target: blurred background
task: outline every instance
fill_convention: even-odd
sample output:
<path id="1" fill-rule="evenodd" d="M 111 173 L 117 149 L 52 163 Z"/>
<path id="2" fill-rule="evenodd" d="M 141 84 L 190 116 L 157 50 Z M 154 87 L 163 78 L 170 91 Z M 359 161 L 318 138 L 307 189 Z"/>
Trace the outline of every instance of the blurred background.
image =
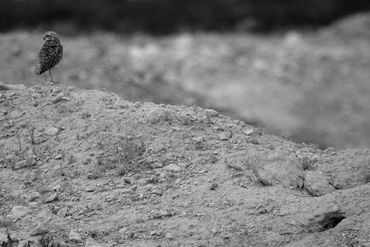
<path id="1" fill-rule="evenodd" d="M 370 0 L 196 0 L 89 0 L 0 0 L 0 81 L 11 84 L 34 85 L 44 81 L 44 77 L 33 75 L 35 59 L 42 44 L 42 33 L 48 30 L 54 30 L 59 34 L 65 51 L 63 60 L 53 71 L 54 79 L 68 85 L 74 85 L 84 88 L 96 88 L 115 92 L 128 100 L 184 105 L 197 105 L 217 109 L 222 113 L 266 129 L 270 133 L 277 134 L 299 142 L 314 143 L 321 147 L 358 148 L 370 147 L 370 11 Z"/>

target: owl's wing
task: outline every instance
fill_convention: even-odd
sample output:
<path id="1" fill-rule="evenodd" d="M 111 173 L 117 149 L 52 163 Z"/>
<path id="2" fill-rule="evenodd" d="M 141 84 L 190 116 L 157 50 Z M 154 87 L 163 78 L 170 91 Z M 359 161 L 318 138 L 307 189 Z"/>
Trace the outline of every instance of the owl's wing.
<path id="1" fill-rule="evenodd" d="M 56 57 L 57 55 L 56 59 L 56 63 L 54 64 L 60 63 L 58 62 L 62 59 L 63 55 L 63 46 L 59 44 L 56 48 Z"/>
<path id="2" fill-rule="evenodd" d="M 50 63 L 50 55 L 51 57 L 50 50 L 51 50 L 49 46 L 45 43 L 44 43 L 37 57 L 36 65 L 35 70 L 35 74 L 38 75 L 42 74 L 43 73 L 48 70 L 48 67 Z"/>

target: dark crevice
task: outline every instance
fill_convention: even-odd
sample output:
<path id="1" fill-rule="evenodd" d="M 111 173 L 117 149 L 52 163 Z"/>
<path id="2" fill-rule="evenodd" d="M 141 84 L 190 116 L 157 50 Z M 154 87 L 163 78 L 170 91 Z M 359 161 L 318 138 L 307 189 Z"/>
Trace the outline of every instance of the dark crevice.
<path id="1" fill-rule="evenodd" d="M 322 227 L 322 231 L 327 231 L 325 230 L 331 229 L 337 226 L 341 221 L 345 219 L 344 214 L 340 212 L 336 212 L 332 213 L 326 214 L 322 221 L 320 222 Z"/>
<path id="2" fill-rule="evenodd" d="M 312 220 L 308 227 L 308 231 L 311 232 L 323 232 L 330 229 L 335 228 L 340 222 L 346 218 L 343 212 L 332 212 L 319 216 Z"/>
<path id="3" fill-rule="evenodd" d="M 19 240 L 15 239 L 13 239 L 8 233 L 7 236 L 7 241 L 3 241 L 0 243 L 0 247 L 14 247 L 18 246 Z"/>

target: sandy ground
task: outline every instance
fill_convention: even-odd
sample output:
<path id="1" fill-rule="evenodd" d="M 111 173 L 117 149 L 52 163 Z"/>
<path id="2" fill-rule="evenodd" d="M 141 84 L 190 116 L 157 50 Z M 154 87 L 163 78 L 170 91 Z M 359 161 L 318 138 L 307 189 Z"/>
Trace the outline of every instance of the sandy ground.
<path id="1" fill-rule="evenodd" d="M 210 109 L 149 103 L 129 102 L 112 93 L 47 83 L 30 87 L 0 85 L 0 246 L 230 246 L 370 246 L 370 150 L 336 150 L 332 148 L 322 150 L 312 145 L 297 144 L 268 134 L 239 120 L 233 120 Z"/>

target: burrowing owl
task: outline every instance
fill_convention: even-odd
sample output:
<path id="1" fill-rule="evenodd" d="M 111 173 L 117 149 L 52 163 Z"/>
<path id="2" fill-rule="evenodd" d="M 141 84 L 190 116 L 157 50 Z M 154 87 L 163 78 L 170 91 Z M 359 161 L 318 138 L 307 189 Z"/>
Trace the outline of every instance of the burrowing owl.
<path id="1" fill-rule="evenodd" d="M 38 75 L 42 74 L 47 71 L 49 71 L 51 78 L 52 83 L 54 81 L 50 70 L 56 65 L 57 65 L 62 58 L 63 54 L 63 47 L 60 43 L 60 41 L 56 33 L 51 31 L 49 31 L 45 33 L 43 37 L 44 43 L 38 55 L 35 70 L 35 74 Z M 46 76 L 44 73 L 45 77 L 45 82 L 46 80 Z"/>

